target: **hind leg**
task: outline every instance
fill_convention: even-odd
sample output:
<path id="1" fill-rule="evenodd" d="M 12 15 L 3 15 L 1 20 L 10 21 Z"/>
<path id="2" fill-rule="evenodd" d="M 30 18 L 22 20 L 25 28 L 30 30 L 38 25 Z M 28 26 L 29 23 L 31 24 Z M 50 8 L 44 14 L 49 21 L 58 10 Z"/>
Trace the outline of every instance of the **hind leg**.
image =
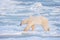
<path id="1" fill-rule="evenodd" d="M 49 31 L 51 30 L 47 27 L 49 26 L 44 25 L 43 26 L 44 31 Z"/>
<path id="2" fill-rule="evenodd" d="M 43 29 L 44 27 L 44 31 L 49 31 L 50 29 L 48 25 L 48 20 L 43 20 L 42 23 Z"/>

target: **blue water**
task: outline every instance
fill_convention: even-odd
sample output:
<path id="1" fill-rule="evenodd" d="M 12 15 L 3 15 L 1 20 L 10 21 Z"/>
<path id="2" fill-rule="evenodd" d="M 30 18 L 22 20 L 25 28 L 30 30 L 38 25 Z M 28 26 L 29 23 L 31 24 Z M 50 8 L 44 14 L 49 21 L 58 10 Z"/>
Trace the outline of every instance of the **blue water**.
<path id="1" fill-rule="evenodd" d="M 32 15 L 32 16 L 40 16 L 40 15 L 46 17 L 49 21 L 50 32 L 48 33 L 57 34 L 59 35 L 60 34 L 60 0 L 46 0 L 45 2 L 44 0 L 0 0 L 0 33 L 14 33 L 14 32 L 20 32 L 24 30 L 25 27 L 26 27 L 26 25 L 22 25 L 22 26 L 20 26 L 20 23 L 23 20 L 27 18 L 29 18 L 30 15 Z M 17 38 L 0 38 L 0 40 L 60 40 L 60 37 L 41 37 L 41 36 L 27 36 L 27 37 L 17 37 Z M 42 7 L 40 9 L 38 8 L 40 11 L 37 12 L 38 11 L 33 9 L 33 5 L 35 7 L 35 4 L 39 2 L 42 3 Z M 44 30 L 41 27 L 39 27 L 40 25 L 37 25 L 38 27 L 35 27 L 35 31 L 41 32 L 41 31 L 44 32 Z M 29 31 L 31 31 L 29 30 Z M 31 8 L 32 8 L 32 9 Z M 33 10 L 34 10 L 34 11 Z M 41 34 L 42 35 L 42 34 Z"/>

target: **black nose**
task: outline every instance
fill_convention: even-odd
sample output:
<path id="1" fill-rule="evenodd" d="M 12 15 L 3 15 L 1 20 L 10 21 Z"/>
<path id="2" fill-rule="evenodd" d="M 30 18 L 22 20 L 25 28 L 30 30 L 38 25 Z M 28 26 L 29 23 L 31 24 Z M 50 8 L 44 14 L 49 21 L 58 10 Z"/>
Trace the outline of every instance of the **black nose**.
<path id="1" fill-rule="evenodd" d="M 22 25 L 21 23 L 20 26 Z"/>

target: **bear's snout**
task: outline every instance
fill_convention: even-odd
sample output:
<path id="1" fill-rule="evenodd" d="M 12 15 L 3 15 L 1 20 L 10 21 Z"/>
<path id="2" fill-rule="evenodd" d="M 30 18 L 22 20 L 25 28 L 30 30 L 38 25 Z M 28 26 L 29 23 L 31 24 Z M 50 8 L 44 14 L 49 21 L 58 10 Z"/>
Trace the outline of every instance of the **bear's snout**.
<path id="1" fill-rule="evenodd" d="M 22 24 L 23 23 L 20 23 L 20 27 Z"/>

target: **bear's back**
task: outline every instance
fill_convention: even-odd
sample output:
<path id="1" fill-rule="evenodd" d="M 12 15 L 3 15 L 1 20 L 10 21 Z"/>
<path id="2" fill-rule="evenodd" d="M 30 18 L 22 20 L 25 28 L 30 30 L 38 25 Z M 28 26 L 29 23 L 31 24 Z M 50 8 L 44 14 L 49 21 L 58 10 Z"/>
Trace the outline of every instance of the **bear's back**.
<path id="1" fill-rule="evenodd" d="M 41 22 L 41 17 L 39 16 L 33 16 L 29 19 L 31 20 L 33 24 L 41 24 L 42 20 Z"/>

